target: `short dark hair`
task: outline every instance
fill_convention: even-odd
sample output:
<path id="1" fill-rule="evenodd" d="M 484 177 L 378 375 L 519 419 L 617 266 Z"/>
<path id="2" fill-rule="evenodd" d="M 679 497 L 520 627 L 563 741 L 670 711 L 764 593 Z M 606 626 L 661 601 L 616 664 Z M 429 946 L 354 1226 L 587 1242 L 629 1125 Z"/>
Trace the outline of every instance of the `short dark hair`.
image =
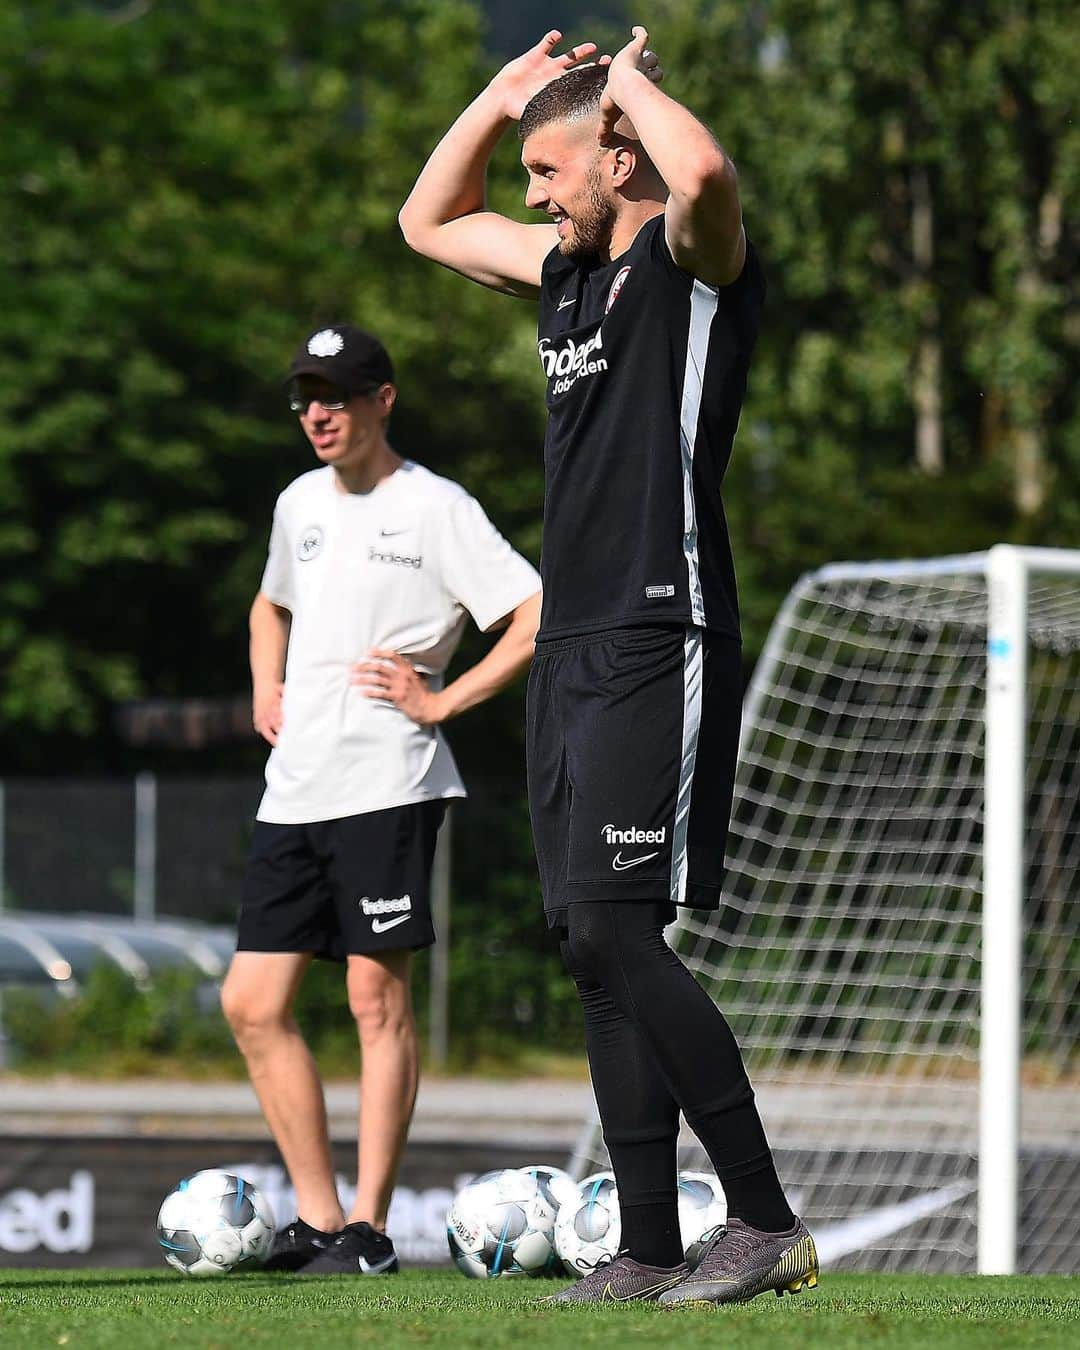
<path id="1" fill-rule="evenodd" d="M 518 127 L 518 138 L 523 142 L 538 129 L 552 122 L 585 120 L 598 113 L 602 95 L 607 79 L 607 66 L 587 65 L 573 69 L 540 89 L 529 101 L 523 110 Z"/>

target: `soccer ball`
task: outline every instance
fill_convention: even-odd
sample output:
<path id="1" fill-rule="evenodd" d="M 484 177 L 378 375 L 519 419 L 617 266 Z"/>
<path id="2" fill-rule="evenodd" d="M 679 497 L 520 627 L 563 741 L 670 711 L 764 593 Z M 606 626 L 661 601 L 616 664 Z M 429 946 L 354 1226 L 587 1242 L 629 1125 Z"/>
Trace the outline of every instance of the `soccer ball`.
<path id="1" fill-rule="evenodd" d="M 163 1202 L 158 1215 L 158 1238 L 167 1262 L 182 1273 L 197 1276 L 227 1273 L 240 1266 L 258 1264 L 265 1260 L 274 1236 L 275 1224 L 271 1209 L 262 1194 L 242 1178 L 217 1169 L 207 1169 L 182 1180 Z"/>
<path id="2" fill-rule="evenodd" d="M 550 1245 L 548 1258 L 541 1268 L 529 1270 L 530 1274 L 541 1276 L 561 1276 L 564 1272 L 564 1266 L 555 1246 L 554 1228 L 558 1212 L 563 1203 L 577 1199 L 579 1186 L 565 1170 L 546 1164 L 533 1164 L 519 1169 L 536 1182 L 546 1210 L 544 1214 L 538 1204 L 535 1210 L 534 1226 L 548 1233 Z"/>
<path id="3" fill-rule="evenodd" d="M 459 1270 L 470 1278 L 482 1279 L 545 1273 L 552 1263 L 555 1213 L 534 1177 L 519 1169 L 503 1169 L 480 1175 L 466 1185 L 455 1195 L 447 1214 L 447 1235 L 450 1254 Z"/>
<path id="4" fill-rule="evenodd" d="M 687 1261 L 693 1266 L 697 1261 L 705 1234 L 724 1223 L 727 1216 L 726 1198 L 719 1180 L 713 1173 L 686 1171 L 678 1173 L 678 1213 L 681 1241 Z"/>
<path id="5" fill-rule="evenodd" d="M 577 1194 L 560 1206 L 555 1225 L 555 1243 L 558 1254 L 569 1273 L 581 1276 L 590 1272 L 606 1257 L 614 1258 L 618 1253 L 621 1229 L 617 1189 L 613 1173 L 608 1171 L 594 1174 L 584 1179 L 577 1187 Z"/>
<path id="6" fill-rule="evenodd" d="M 545 1199 L 556 1215 L 562 1204 L 578 1195 L 578 1185 L 566 1171 L 548 1164 L 532 1164 L 520 1169 L 535 1180 Z"/>

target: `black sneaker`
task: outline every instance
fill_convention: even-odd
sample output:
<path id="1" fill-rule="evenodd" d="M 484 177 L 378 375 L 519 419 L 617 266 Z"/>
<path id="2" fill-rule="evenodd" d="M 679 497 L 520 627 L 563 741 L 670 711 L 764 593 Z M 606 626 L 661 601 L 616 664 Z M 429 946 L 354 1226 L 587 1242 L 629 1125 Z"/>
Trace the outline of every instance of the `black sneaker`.
<path id="1" fill-rule="evenodd" d="M 275 1234 L 268 1256 L 261 1269 L 265 1271 L 283 1271 L 294 1272 L 306 1265 L 332 1243 L 336 1233 L 320 1231 L 298 1218 Z"/>
<path id="2" fill-rule="evenodd" d="M 369 1275 L 397 1274 L 399 1270 L 398 1260 L 392 1241 L 383 1233 L 376 1230 L 367 1222 L 350 1223 L 319 1253 L 298 1272 L 303 1276 L 314 1275 L 352 1274 Z"/>

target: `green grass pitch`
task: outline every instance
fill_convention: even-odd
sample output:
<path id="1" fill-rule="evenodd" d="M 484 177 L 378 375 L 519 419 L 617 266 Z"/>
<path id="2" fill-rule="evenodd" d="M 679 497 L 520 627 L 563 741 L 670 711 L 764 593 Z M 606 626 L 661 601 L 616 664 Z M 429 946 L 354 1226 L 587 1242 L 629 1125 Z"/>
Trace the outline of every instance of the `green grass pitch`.
<path id="1" fill-rule="evenodd" d="M 0 1344 L 4 1347 L 136 1350 L 177 1346 L 225 1350 L 360 1347 L 458 1347 L 482 1350 L 544 1350 L 556 1347 L 695 1347 L 850 1350 L 883 1347 L 1080 1347 L 1080 1281 L 1062 1277 L 950 1277 L 825 1275 L 818 1290 L 779 1300 L 770 1294 L 735 1308 L 681 1310 L 635 1305 L 577 1309 L 539 1307 L 538 1298 L 562 1285 L 534 1280 L 469 1281 L 450 1271 L 411 1271 L 394 1278 L 302 1278 L 254 1274 L 201 1282 L 164 1271 L 0 1271 Z"/>

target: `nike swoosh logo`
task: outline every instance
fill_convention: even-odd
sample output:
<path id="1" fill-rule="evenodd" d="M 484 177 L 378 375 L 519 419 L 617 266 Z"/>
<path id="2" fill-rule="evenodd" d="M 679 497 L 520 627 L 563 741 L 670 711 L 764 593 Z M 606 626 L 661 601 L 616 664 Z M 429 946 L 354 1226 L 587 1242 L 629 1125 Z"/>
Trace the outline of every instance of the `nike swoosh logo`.
<path id="1" fill-rule="evenodd" d="M 607 1283 L 601 1296 L 601 1301 L 638 1301 L 663 1292 L 677 1285 L 683 1278 L 683 1274 L 676 1277 L 663 1280 L 655 1284 L 627 1295 L 619 1295 L 615 1290 L 611 1282 Z"/>
<path id="2" fill-rule="evenodd" d="M 406 528 L 391 530 L 380 529 L 379 533 L 381 537 L 391 537 L 399 535 L 410 531 Z"/>
<path id="3" fill-rule="evenodd" d="M 564 297 L 559 303 L 556 310 L 560 311 L 564 308 L 572 306 L 575 302 L 574 298 L 568 299 Z"/>
<path id="4" fill-rule="evenodd" d="M 976 1191 L 976 1182 L 958 1183 L 896 1204 L 871 1210 L 815 1231 L 813 1235 L 820 1263 L 825 1264 L 862 1250 L 869 1244 L 897 1234 L 918 1220 L 938 1212 Z"/>
<path id="5" fill-rule="evenodd" d="M 659 855 L 659 850 L 646 855 L 641 856 L 631 860 L 623 860 L 621 857 L 621 851 L 615 857 L 612 862 L 612 866 L 614 870 L 619 871 L 626 870 Z"/>
<path id="6" fill-rule="evenodd" d="M 408 921 L 412 916 L 410 912 L 388 920 L 372 919 L 372 931 L 377 934 L 384 932 Z"/>
<path id="7" fill-rule="evenodd" d="M 365 1258 L 361 1257 L 358 1258 L 359 1267 L 363 1274 L 368 1275 L 375 1275 L 380 1274 L 387 1270 L 393 1264 L 396 1258 L 393 1254 L 381 1260 L 370 1264 Z"/>

